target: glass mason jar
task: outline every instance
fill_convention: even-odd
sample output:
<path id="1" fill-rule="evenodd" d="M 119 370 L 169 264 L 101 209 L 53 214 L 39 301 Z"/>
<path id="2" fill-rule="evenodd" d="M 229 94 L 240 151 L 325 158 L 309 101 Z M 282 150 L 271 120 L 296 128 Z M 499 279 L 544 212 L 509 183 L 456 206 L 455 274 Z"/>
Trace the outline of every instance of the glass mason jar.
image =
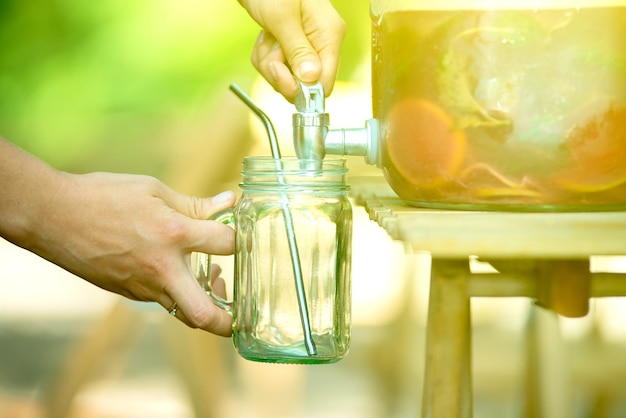
<path id="1" fill-rule="evenodd" d="M 403 200 L 419 206 L 481 210 L 573 211 L 626 210 L 626 0 L 371 0 L 373 114 L 383 125 L 382 164 L 387 181 Z"/>
<path id="2" fill-rule="evenodd" d="M 233 342 L 240 355 L 249 360 L 282 363 L 330 363 L 338 361 L 347 354 L 350 338 L 351 302 L 351 257 L 352 209 L 346 194 L 349 188 L 346 182 L 347 170 L 344 159 L 326 159 L 320 162 L 307 161 L 290 158 L 275 160 L 269 157 L 247 157 L 243 162 L 242 196 L 234 208 L 219 215 L 217 219 L 235 227 L 235 264 L 233 302 L 226 302 L 212 294 L 218 305 L 227 309 L 233 316 Z M 196 274 L 199 281 L 206 280 L 210 259 L 205 255 L 199 258 Z"/>

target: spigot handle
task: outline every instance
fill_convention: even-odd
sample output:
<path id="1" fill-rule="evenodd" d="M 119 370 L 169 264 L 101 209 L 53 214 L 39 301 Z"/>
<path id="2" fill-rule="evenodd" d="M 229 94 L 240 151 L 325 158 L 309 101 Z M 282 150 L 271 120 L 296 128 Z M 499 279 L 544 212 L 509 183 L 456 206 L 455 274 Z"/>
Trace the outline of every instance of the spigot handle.
<path id="1" fill-rule="evenodd" d="M 295 106 L 298 112 L 303 113 L 325 113 L 325 98 L 323 86 L 319 82 L 313 85 L 309 85 L 299 82 L 300 90 L 295 98 Z"/>

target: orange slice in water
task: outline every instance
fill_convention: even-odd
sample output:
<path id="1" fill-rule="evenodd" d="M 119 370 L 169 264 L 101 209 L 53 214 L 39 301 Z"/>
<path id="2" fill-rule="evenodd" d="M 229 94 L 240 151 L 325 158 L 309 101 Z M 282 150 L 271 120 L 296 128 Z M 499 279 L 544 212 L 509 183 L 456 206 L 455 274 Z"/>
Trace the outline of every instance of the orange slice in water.
<path id="1" fill-rule="evenodd" d="M 462 163 L 465 154 L 466 140 L 464 133 L 453 128 L 453 121 L 445 111 L 434 103 L 424 100 L 412 98 L 407 98 L 397 103 L 391 110 L 387 118 L 386 147 L 391 162 L 399 174 L 403 176 L 406 180 L 419 187 L 437 187 L 450 180 Z"/>
<path id="2" fill-rule="evenodd" d="M 565 169 L 553 177 L 554 183 L 566 190 L 585 193 L 605 191 L 626 183 L 626 109 L 606 100 L 596 100 L 588 105 L 584 112 L 580 116 L 581 123 L 577 124 L 571 131 L 567 139 L 567 146 L 578 165 Z"/>
<path id="3" fill-rule="evenodd" d="M 599 192 L 611 189 L 626 183 L 626 167 L 622 166 L 604 172 L 600 171 L 596 172 L 593 170 L 577 167 L 561 171 L 553 179 L 554 183 L 566 190 L 582 193 L 586 193 Z"/>

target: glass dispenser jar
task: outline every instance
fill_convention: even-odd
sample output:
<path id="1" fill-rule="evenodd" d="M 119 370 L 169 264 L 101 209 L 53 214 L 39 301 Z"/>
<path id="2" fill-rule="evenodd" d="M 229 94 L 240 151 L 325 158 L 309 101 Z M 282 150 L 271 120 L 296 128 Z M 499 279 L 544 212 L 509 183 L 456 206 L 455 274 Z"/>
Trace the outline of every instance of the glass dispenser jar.
<path id="1" fill-rule="evenodd" d="M 388 183 L 403 200 L 419 206 L 464 209 L 552 211 L 617 210 L 626 209 L 626 0 L 439 0 L 371 0 L 373 117 L 381 123 L 381 163 Z"/>

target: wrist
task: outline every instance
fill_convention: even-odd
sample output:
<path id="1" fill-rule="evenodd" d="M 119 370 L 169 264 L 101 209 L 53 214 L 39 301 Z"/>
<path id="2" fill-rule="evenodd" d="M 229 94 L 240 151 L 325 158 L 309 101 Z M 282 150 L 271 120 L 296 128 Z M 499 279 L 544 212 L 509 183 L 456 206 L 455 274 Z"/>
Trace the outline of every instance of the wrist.
<path id="1" fill-rule="evenodd" d="M 40 230 L 50 215 L 50 211 L 56 206 L 54 202 L 64 181 L 65 174 L 53 168 L 5 140 L 0 139 L 0 188 L 4 191 L 0 196 L 0 235 L 19 246 L 32 250 L 39 238 Z"/>

